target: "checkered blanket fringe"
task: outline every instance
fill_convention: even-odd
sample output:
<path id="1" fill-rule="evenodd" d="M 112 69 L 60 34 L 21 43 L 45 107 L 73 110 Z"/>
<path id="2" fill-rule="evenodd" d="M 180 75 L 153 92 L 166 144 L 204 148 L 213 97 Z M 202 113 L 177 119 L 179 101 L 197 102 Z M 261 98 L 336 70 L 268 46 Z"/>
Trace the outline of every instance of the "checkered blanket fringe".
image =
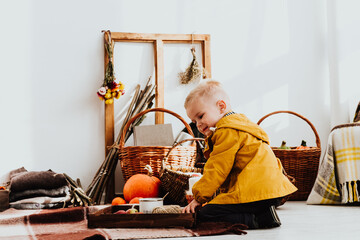
<path id="1" fill-rule="evenodd" d="M 319 168 L 316 180 L 312 190 L 307 200 L 307 204 L 347 204 L 360 202 L 360 124 L 353 123 L 349 124 L 339 125 L 332 130 L 329 136 L 326 150 Z"/>
<path id="2" fill-rule="evenodd" d="M 360 191 L 360 182 L 359 180 L 357 181 L 346 182 L 340 185 L 342 196 L 343 199 L 348 201 L 344 201 L 344 203 L 348 203 L 359 202 L 360 200 L 359 189 Z"/>

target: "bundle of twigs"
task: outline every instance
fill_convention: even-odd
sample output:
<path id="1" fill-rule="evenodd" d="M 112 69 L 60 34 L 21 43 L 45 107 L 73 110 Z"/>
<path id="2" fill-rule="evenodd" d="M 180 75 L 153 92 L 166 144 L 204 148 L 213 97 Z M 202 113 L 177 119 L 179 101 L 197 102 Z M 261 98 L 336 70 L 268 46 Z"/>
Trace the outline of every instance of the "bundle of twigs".
<path id="1" fill-rule="evenodd" d="M 104 162 L 98 170 L 93 180 L 87 189 L 86 193 L 92 200 L 94 204 L 101 204 L 102 195 L 107 185 L 109 180 L 114 174 L 117 165 L 118 159 L 118 147 L 120 140 L 121 134 L 126 123 L 135 115 L 140 112 L 152 107 L 155 96 L 154 91 L 155 85 L 150 84 L 151 78 L 150 77 L 144 89 L 140 91 L 140 85 L 136 85 L 135 93 L 129 107 L 128 111 L 116 140 L 110 148 L 109 152 L 106 157 Z M 138 125 L 142 122 L 144 118 L 140 118 L 131 125 L 126 133 L 125 138 L 125 142 L 131 135 L 133 131 L 133 127 Z"/>
<path id="2" fill-rule="evenodd" d="M 192 56 L 193 54 L 193 59 L 190 64 L 184 72 L 181 72 L 178 74 L 180 81 L 181 84 L 187 84 L 193 81 L 200 80 L 202 72 L 202 68 L 199 64 L 197 60 L 194 47 L 192 47 L 191 50 Z"/>
<path id="3" fill-rule="evenodd" d="M 80 181 L 77 177 L 76 182 L 70 177 L 67 174 L 63 173 L 64 176 L 68 183 L 70 187 L 70 192 L 71 198 L 69 202 L 70 204 L 68 205 L 76 207 L 77 206 L 87 206 L 92 205 L 92 203 L 91 198 L 88 197 L 82 188 L 82 186 Z"/>

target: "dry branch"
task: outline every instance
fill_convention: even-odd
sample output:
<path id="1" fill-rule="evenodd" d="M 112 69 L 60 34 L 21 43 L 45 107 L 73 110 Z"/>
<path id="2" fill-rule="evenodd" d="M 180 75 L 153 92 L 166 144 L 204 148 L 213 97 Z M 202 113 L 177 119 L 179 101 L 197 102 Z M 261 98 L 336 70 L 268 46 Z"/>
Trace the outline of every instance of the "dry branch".
<path id="1" fill-rule="evenodd" d="M 106 186 L 109 180 L 114 174 L 117 165 L 118 159 L 118 146 L 120 142 L 120 138 L 126 124 L 133 116 L 142 111 L 152 107 L 155 96 L 154 92 L 155 86 L 149 83 L 151 79 L 150 77 L 144 89 L 140 91 L 140 85 L 137 85 L 134 95 L 117 138 L 113 145 L 110 148 L 109 152 L 106 157 L 105 160 L 97 172 L 92 182 L 87 189 L 86 194 L 92 199 L 93 203 L 97 204 L 101 204 L 101 200 Z M 130 126 L 126 133 L 124 141 L 125 143 L 131 135 L 133 131 L 133 127 L 140 124 L 142 122 L 143 118 L 138 121 Z"/>

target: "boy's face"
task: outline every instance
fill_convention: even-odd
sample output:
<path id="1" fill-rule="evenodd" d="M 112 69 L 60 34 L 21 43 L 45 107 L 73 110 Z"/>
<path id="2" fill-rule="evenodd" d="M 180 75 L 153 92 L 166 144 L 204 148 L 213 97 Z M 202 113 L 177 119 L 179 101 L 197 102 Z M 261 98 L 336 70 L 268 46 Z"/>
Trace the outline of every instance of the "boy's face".
<path id="1" fill-rule="evenodd" d="M 224 111 L 218 101 L 217 103 L 213 103 L 211 99 L 203 98 L 199 98 L 192 101 L 189 105 L 186 110 L 188 116 L 196 125 L 199 131 L 203 134 L 208 137 L 212 134 L 210 127 L 215 127 L 216 123 L 223 117 Z"/>

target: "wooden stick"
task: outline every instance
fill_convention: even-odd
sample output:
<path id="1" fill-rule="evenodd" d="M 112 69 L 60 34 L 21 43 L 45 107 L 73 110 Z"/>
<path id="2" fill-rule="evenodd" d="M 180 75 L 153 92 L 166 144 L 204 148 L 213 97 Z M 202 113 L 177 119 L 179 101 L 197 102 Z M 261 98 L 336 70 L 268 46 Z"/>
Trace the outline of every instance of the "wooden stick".
<path id="1" fill-rule="evenodd" d="M 132 114 L 132 116 L 137 115 L 135 114 L 139 113 L 143 106 L 146 102 L 146 101 L 149 97 L 155 88 L 155 86 L 154 86 L 150 88 L 147 88 L 147 90 L 144 94 L 143 98 L 141 99 L 140 99 L 139 103 L 136 107 Z"/>
<path id="2" fill-rule="evenodd" d="M 95 202 L 99 202 L 98 198 L 100 194 L 98 189 L 102 184 L 104 176 L 104 173 L 108 171 L 107 167 L 109 166 L 108 160 L 109 162 L 110 155 L 112 158 L 115 154 L 113 152 L 109 152 L 102 164 L 100 168 L 98 170 L 92 182 L 89 186 L 86 192 L 88 195 L 96 198 Z M 122 130 L 129 118 L 131 114 L 130 114 L 133 107 L 139 96 L 140 85 L 138 84 L 135 89 L 135 93 L 131 103 L 129 107 L 128 111 L 121 129 L 120 133 L 117 138 L 116 142 L 117 144 L 119 143 Z"/>
<path id="3" fill-rule="evenodd" d="M 109 174 L 109 166 L 111 162 L 110 160 L 112 159 L 115 154 L 114 153 L 114 148 L 112 148 L 106 158 L 106 160 L 105 169 L 103 174 L 100 179 L 97 187 L 94 194 L 94 201 L 99 204 L 101 200 L 102 194 L 104 190 L 104 187 L 106 184 L 105 180 L 107 175 Z"/>
<path id="4" fill-rule="evenodd" d="M 140 112 L 145 110 L 146 106 L 150 105 L 148 103 L 148 101 L 151 99 L 153 99 L 151 93 L 154 91 L 155 87 L 154 85 L 148 93 L 146 97 L 142 99 L 140 103 L 134 111 L 133 116 L 139 113 Z M 131 124 L 129 128 L 127 134 L 126 132 L 125 138 L 126 140 L 131 136 L 133 127 L 136 126 L 136 121 Z M 139 121 L 141 120 L 136 120 Z M 124 142 L 125 144 L 125 141 Z"/>
<path id="5" fill-rule="evenodd" d="M 90 193 L 93 187 L 96 183 L 96 181 L 97 183 L 100 176 L 101 175 L 105 165 L 105 161 L 103 161 L 103 162 L 99 168 L 98 169 L 96 173 L 94 178 L 93 179 L 91 183 L 88 187 L 86 191 L 87 194 L 90 195 Z"/>
<path id="6" fill-rule="evenodd" d="M 112 147 L 107 155 L 105 160 L 99 169 L 97 173 L 90 186 L 86 192 L 90 197 L 95 204 L 100 204 L 103 192 L 108 180 L 114 173 L 116 168 L 117 162 L 118 148 Z M 151 77 L 150 77 L 144 89 L 140 91 L 140 85 L 136 85 L 135 93 L 126 115 L 120 131 L 114 146 L 119 144 L 121 135 L 124 127 L 131 117 L 143 110 L 148 108 L 152 106 L 152 102 L 155 96 L 152 92 L 154 91 L 155 87 L 150 83 Z M 126 139 L 131 135 L 132 131 L 132 125 L 128 130 Z M 138 120 L 137 124 L 140 124 L 143 118 Z"/>
<path id="7" fill-rule="evenodd" d="M 121 128 L 117 138 L 116 142 L 118 145 L 120 140 L 121 134 L 122 132 L 124 127 L 128 121 L 131 117 L 132 115 L 131 113 L 133 108 L 139 97 L 140 86 L 138 83 L 135 89 L 135 93 L 131 103 L 130 104 L 128 109 L 127 114 L 124 120 Z"/>
<path id="8" fill-rule="evenodd" d="M 152 104 L 150 105 L 154 99 L 155 98 L 155 94 L 151 94 L 153 95 L 149 95 L 149 96 L 145 102 L 144 103 L 142 107 L 139 112 L 141 112 L 147 109 L 151 108 Z M 137 123 L 141 121 L 139 120 L 143 121 L 144 118 L 140 118 L 140 119 L 135 120 L 133 124 L 135 126 L 137 126 L 141 123 Z"/>

